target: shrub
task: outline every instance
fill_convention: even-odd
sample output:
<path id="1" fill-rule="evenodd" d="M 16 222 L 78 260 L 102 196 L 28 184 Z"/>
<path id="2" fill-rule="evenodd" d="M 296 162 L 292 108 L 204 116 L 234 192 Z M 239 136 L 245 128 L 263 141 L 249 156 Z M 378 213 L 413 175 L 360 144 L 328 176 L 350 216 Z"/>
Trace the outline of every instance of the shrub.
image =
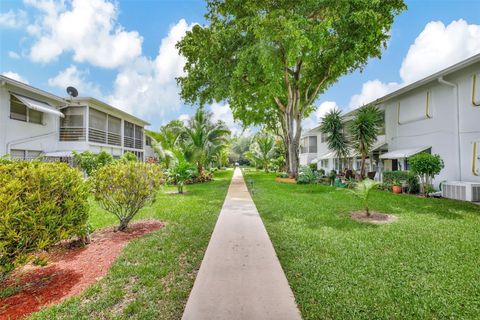
<path id="1" fill-rule="evenodd" d="M 0 165 L 0 277 L 28 260 L 30 254 L 41 249 L 45 249 L 61 240 L 70 238 L 74 236 L 85 236 L 87 232 L 87 222 L 89 210 L 88 203 L 89 190 L 79 171 L 63 163 L 49 163 L 21 161 Z"/>
<path id="2" fill-rule="evenodd" d="M 395 181 L 396 182 L 401 182 L 399 183 L 407 182 L 409 175 L 409 171 L 384 171 L 383 174 L 383 183 L 389 185 L 393 185 Z"/>
<path id="3" fill-rule="evenodd" d="M 178 193 L 182 194 L 185 183 L 195 175 L 196 171 L 195 167 L 191 164 L 185 161 L 179 161 L 175 166 L 171 168 L 168 172 L 169 183 L 175 184 L 178 189 Z"/>
<path id="4" fill-rule="evenodd" d="M 105 166 L 97 170 L 92 177 L 92 181 L 94 188 L 94 195 L 104 209 L 115 215 L 119 220 L 120 224 L 117 230 L 121 231 L 127 228 L 128 224 L 141 208 L 153 201 L 155 197 L 157 189 L 162 183 L 162 179 L 163 173 L 158 165 L 136 162 L 120 163 L 120 162 Z"/>
<path id="5" fill-rule="evenodd" d="M 431 189 L 432 191 L 432 184 L 431 180 L 433 179 L 435 175 L 439 174 L 444 167 L 443 161 L 439 155 L 434 155 L 426 153 L 419 153 L 409 158 L 410 168 L 413 174 L 419 176 L 421 182 L 420 187 L 421 190 L 426 196 Z"/>
<path id="6" fill-rule="evenodd" d="M 312 170 L 310 166 L 302 166 L 299 168 L 299 172 L 297 178 L 297 183 L 300 184 L 308 184 L 317 183 L 319 179 L 319 175 L 317 171 Z"/>
<path id="7" fill-rule="evenodd" d="M 324 177 L 326 173 L 324 169 L 322 168 L 318 170 L 319 175 L 323 177 Z"/>
<path id="8" fill-rule="evenodd" d="M 120 162 L 124 163 L 133 162 L 137 162 L 138 160 L 135 154 L 129 151 L 128 151 L 124 153 L 120 159 Z"/>
<path id="9" fill-rule="evenodd" d="M 105 151 L 101 151 L 99 154 L 95 154 L 90 151 L 85 151 L 81 153 L 73 152 L 73 158 L 75 162 L 89 177 L 93 172 L 99 168 L 104 166 L 114 161 L 112 155 Z"/>
<path id="10" fill-rule="evenodd" d="M 408 193 L 412 194 L 416 194 L 420 192 L 420 186 L 418 178 L 416 175 L 410 172 L 407 179 L 408 189 Z"/>
<path id="11" fill-rule="evenodd" d="M 308 165 L 312 171 L 318 171 L 317 164 L 315 163 L 311 163 Z"/>

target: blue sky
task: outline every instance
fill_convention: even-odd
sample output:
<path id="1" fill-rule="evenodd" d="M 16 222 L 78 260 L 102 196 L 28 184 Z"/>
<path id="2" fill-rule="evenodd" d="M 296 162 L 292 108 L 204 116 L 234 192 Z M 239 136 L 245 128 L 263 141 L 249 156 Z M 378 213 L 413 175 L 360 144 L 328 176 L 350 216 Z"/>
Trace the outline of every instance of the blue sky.
<path id="1" fill-rule="evenodd" d="M 83 96 L 90 95 L 108 102 L 151 122 L 153 129 L 173 119 L 185 119 L 194 112 L 194 107 L 184 105 L 178 97 L 178 90 L 174 78 L 182 73 L 183 61 L 173 46 L 194 23 L 204 23 L 205 3 L 201 0 L 137 0 L 110 2 L 106 0 L 72 0 L 60 1 L 40 0 L 8 1 L 2 0 L 0 4 L 0 73 L 25 81 L 34 86 L 64 97 L 66 85 L 75 85 Z M 322 115 L 332 108 L 337 107 L 347 111 L 440 69 L 480 52 L 480 0 L 430 0 L 407 1 L 408 10 L 397 17 L 391 31 L 391 40 L 381 59 L 372 59 L 361 73 L 357 72 L 343 77 L 323 94 L 315 104 L 320 108 L 304 123 L 306 127 L 313 127 Z M 227 105 L 220 102 L 210 107 L 216 118 L 224 120 L 237 134 L 240 128 L 233 121 Z"/>

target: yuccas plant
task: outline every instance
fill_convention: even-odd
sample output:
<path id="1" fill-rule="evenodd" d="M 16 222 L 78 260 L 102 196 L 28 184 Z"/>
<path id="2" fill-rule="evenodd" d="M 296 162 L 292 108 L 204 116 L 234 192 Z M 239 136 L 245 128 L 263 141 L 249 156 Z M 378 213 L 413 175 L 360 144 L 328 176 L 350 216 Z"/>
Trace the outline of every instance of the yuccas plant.
<path id="1" fill-rule="evenodd" d="M 370 217 L 369 204 L 369 198 L 371 194 L 372 190 L 376 189 L 379 186 L 380 182 L 369 179 L 364 179 L 356 184 L 355 188 L 353 190 L 347 189 L 351 192 L 352 192 L 363 201 L 363 203 L 366 215 Z"/>

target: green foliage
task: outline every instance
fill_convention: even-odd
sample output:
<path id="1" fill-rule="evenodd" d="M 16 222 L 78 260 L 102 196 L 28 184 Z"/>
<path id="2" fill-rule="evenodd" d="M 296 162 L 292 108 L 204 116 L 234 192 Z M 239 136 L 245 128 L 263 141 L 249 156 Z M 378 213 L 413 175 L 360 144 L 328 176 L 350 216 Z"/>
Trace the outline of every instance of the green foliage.
<path id="1" fill-rule="evenodd" d="M 196 176 L 196 170 L 194 166 L 189 163 L 185 161 L 180 161 L 168 171 L 169 183 L 175 184 L 178 189 L 178 193 L 183 194 L 184 188 L 185 183 L 190 179 Z"/>
<path id="2" fill-rule="evenodd" d="M 226 148 L 230 132 L 223 121 L 219 121 L 214 123 L 212 119 L 212 114 L 206 111 L 202 108 L 198 108 L 194 116 L 183 129 L 180 136 L 181 142 L 181 148 L 183 152 L 183 157 L 188 161 L 196 164 L 198 172 L 201 175 L 205 166 L 209 164 L 219 152 Z"/>
<path id="3" fill-rule="evenodd" d="M 407 181 L 410 174 L 409 171 L 384 171 L 383 174 L 383 182 L 388 184 L 393 186 L 395 182 L 400 184 Z"/>
<path id="4" fill-rule="evenodd" d="M 421 191 L 426 195 L 432 190 L 432 186 L 431 179 L 433 179 L 435 175 L 439 174 L 444 167 L 444 163 L 438 154 L 433 155 L 428 153 L 420 153 L 413 156 L 408 159 L 410 165 L 410 169 L 412 173 L 420 177 L 421 185 Z"/>
<path id="5" fill-rule="evenodd" d="M 237 162 L 241 165 L 250 165 L 250 161 L 246 156 L 245 158 L 245 153 L 249 151 L 250 146 L 252 142 L 252 136 L 238 136 L 240 137 L 235 137 L 231 140 L 231 144 L 229 152 L 229 160 L 231 164 Z"/>
<path id="6" fill-rule="evenodd" d="M 297 183 L 300 184 L 309 184 L 318 183 L 320 176 L 317 170 L 312 170 L 310 166 L 301 166 L 299 169 L 299 173 L 297 177 Z"/>
<path id="7" fill-rule="evenodd" d="M 369 206 L 369 200 L 372 190 L 377 189 L 380 184 L 378 181 L 375 181 L 367 178 L 357 183 L 356 184 L 353 190 L 349 190 L 352 192 L 359 198 L 362 200 L 364 206 L 365 212 L 368 216 L 370 215 Z"/>
<path id="8" fill-rule="evenodd" d="M 358 109 L 355 113 L 355 116 L 349 127 L 349 131 L 353 144 L 354 149 L 361 155 L 361 162 L 360 175 L 363 179 L 365 175 L 365 160 L 369 153 L 371 148 L 374 144 L 376 142 L 379 131 L 382 125 L 382 120 L 383 120 L 381 111 L 375 105 L 368 105 Z"/>
<path id="9" fill-rule="evenodd" d="M 322 118 L 321 123 L 320 129 L 321 133 L 325 135 L 326 141 L 329 149 L 335 152 L 337 157 L 341 159 L 345 159 L 348 155 L 348 140 L 346 135 L 345 124 L 343 120 L 342 113 L 339 109 L 334 109 L 329 112 Z"/>
<path id="10" fill-rule="evenodd" d="M 29 255 L 35 251 L 45 249 L 61 240 L 76 236 L 85 236 L 87 231 L 88 205 L 89 190 L 79 171 L 63 163 L 49 163 L 21 161 L 0 165 L 0 276 L 10 271 L 27 260 Z"/>
<path id="11" fill-rule="evenodd" d="M 333 186 L 335 182 L 335 180 L 337 177 L 337 172 L 335 170 L 331 170 L 328 177 L 329 177 L 330 181 L 330 184 Z"/>
<path id="12" fill-rule="evenodd" d="M 129 222 L 138 212 L 141 208 L 154 200 L 158 188 L 162 183 L 162 178 L 163 174 L 158 165 L 131 161 L 124 163 L 116 163 L 105 166 L 96 170 L 92 178 L 92 183 L 94 187 L 94 195 L 104 209 L 113 214 L 117 217 L 120 223 L 118 230 L 122 231 L 127 228 Z"/>
<path id="13" fill-rule="evenodd" d="M 313 104 L 324 91 L 340 77 L 356 69 L 360 69 L 373 57 L 380 57 L 389 37 L 389 31 L 396 15 L 407 8 L 402 0 L 379 1 L 357 0 L 353 5 L 344 1 L 275 1 L 237 0 L 229 1 L 207 0 L 206 25 L 195 25 L 176 46 L 186 59 L 185 76 L 178 78 L 181 89 L 181 96 L 187 103 L 203 105 L 217 101 L 227 101 L 232 109 L 234 117 L 247 126 L 253 124 L 266 124 L 275 119 L 282 124 L 282 132 L 287 144 L 291 174 L 296 175 L 299 139 L 302 128 L 302 120 L 314 110 Z"/>
<path id="14" fill-rule="evenodd" d="M 99 154 L 95 154 L 90 151 L 85 151 L 81 153 L 74 152 L 73 153 L 73 158 L 76 164 L 89 176 L 96 170 L 101 167 L 113 162 L 113 158 L 111 154 L 105 151 L 101 151 Z"/>
<path id="15" fill-rule="evenodd" d="M 254 136 L 253 142 L 250 146 L 250 150 L 244 154 L 251 162 L 255 163 L 257 168 L 263 168 L 267 172 L 268 172 L 270 160 L 272 159 L 274 150 L 274 146 L 275 140 L 269 133 L 263 132 Z"/>
<path id="16" fill-rule="evenodd" d="M 133 153 L 129 151 L 126 151 L 119 160 L 121 162 L 125 164 L 125 163 L 132 162 L 137 162 L 138 160 L 137 156 Z"/>
<path id="17" fill-rule="evenodd" d="M 321 168 L 318 170 L 320 176 L 323 176 L 321 177 L 325 176 L 326 172 L 325 173 L 325 169 Z"/>
<path id="18" fill-rule="evenodd" d="M 5 156 L 0 156 L 0 165 L 5 164 L 7 164 L 11 163 L 11 160 L 8 159 L 8 155 L 3 155 Z"/>

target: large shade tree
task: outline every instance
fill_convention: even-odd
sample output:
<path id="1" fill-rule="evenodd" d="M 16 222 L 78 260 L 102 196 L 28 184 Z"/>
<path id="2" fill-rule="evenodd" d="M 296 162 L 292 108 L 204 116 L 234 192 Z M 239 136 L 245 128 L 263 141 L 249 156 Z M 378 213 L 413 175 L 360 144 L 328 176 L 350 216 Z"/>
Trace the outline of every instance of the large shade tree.
<path id="1" fill-rule="evenodd" d="M 403 0 L 362 0 L 348 1 L 326 0 L 207 0 L 208 11 L 206 15 L 209 24 L 205 26 L 195 25 L 177 45 L 181 54 L 186 58 L 185 70 L 186 76 L 178 78 L 182 97 L 185 101 L 202 105 L 216 101 L 227 101 L 232 109 L 234 117 L 242 121 L 244 125 L 261 124 L 270 116 L 278 114 L 287 147 L 289 173 L 295 177 L 298 167 L 298 150 L 302 127 L 302 120 L 312 112 L 314 102 L 325 89 L 343 75 L 364 66 L 370 57 L 379 57 L 389 38 L 389 30 L 397 14 L 406 8 Z"/>

